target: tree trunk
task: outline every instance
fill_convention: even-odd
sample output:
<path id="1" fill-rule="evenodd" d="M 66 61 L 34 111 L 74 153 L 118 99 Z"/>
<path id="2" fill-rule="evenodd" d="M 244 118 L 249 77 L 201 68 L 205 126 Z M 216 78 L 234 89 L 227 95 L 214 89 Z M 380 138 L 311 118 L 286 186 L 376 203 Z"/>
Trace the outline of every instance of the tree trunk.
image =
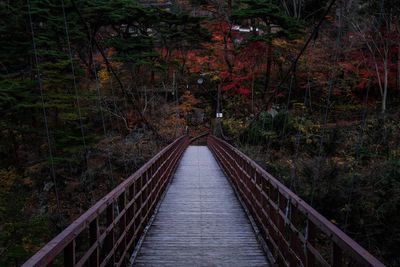
<path id="1" fill-rule="evenodd" d="M 387 102 L 388 84 L 388 74 L 389 70 L 388 69 L 388 65 L 387 61 L 384 61 L 384 85 L 382 99 L 382 113 L 385 113 L 386 111 L 387 106 Z"/>
<path id="2" fill-rule="evenodd" d="M 233 68 L 232 64 L 229 59 L 228 48 L 228 38 L 230 34 L 230 29 L 228 33 L 224 35 L 224 58 L 226 65 L 227 65 L 229 74 L 232 74 L 233 70 Z"/>
<path id="3" fill-rule="evenodd" d="M 92 44 L 93 43 L 89 42 L 89 52 L 88 65 L 87 74 L 90 80 L 96 79 L 95 78 L 94 70 L 95 71 L 97 71 L 94 65 L 93 56 L 93 49 Z"/>
<path id="4" fill-rule="evenodd" d="M 397 88 L 399 94 L 400 91 L 400 45 L 398 45 L 397 63 Z"/>
<path id="5" fill-rule="evenodd" d="M 255 71 L 254 69 L 256 68 L 253 68 L 252 73 L 251 91 L 251 113 L 254 114 L 254 92 L 255 76 Z"/>
<path id="6" fill-rule="evenodd" d="M 264 87 L 263 98 L 264 102 L 266 99 L 267 93 L 269 90 L 270 80 L 271 76 L 272 64 L 272 44 L 268 44 L 267 51 L 267 63 L 266 61 L 267 67 L 266 65 L 265 80 Z"/>

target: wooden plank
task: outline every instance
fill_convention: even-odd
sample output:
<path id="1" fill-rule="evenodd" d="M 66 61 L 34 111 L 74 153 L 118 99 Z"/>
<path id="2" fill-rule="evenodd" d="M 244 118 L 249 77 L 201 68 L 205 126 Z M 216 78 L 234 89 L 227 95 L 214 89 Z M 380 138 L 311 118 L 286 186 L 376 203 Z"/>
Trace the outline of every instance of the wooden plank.
<path id="1" fill-rule="evenodd" d="M 261 247 L 258 243 L 251 225 L 232 188 L 208 148 L 204 146 L 190 146 L 185 153 L 177 169 L 174 177 L 157 214 L 143 242 L 135 261 L 134 266 L 269 266 L 268 261 Z"/>

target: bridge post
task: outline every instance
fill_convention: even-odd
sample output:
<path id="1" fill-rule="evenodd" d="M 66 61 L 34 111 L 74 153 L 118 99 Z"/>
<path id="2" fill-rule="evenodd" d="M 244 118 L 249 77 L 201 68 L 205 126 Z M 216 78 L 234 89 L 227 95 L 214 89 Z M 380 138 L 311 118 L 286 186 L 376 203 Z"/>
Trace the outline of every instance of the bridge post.
<path id="1" fill-rule="evenodd" d="M 143 230 L 146 226 L 148 222 L 148 210 L 149 204 L 148 197 L 149 193 L 148 182 L 153 177 L 154 173 L 154 165 L 158 164 L 157 163 L 157 160 L 150 168 L 150 173 L 146 175 L 142 175 L 141 182 L 143 190 L 141 195 L 142 197 L 142 201 L 143 205 L 142 210 L 142 217 L 143 219 L 142 228 Z"/>
<path id="2" fill-rule="evenodd" d="M 341 249 L 336 243 L 332 242 L 332 265 L 333 267 L 337 267 L 342 266 L 342 251 Z"/>
<path id="3" fill-rule="evenodd" d="M 308 219 L 307 224 L 307 236 L 305 246 L 306 246 L 306 250 L 307 262 L 306 266 L 311 267 L 315 265 L 315 257 L 314 255 L 308 247 L 309 244 L 314 247 L 315 245 L 315 225 L 310 221 L 312 220 Z"/>
<path id="4" fill-rule="evenodd" d="M 120 257 L 118 261 L 119 264 L 123 262 L 124 260 L 124 252 L 126 248 L 127 235 L 126 230 L 126 211 L 122 216 L 122 217 L 119 223 L 119 232 L 120 230 L 119 236 L 123 235 L 123 239 L 118 247 Z M 124 190 L 120 197 L 118 198 L 118 202 L 119 210 L 122 211 L 125 209 L 127 202 L 127 190 Z"/>
<path id="5" fill-rule="evenodd" d="M 114 233 L 114 229 L 113 225 L 114 219 L 114 201 L 108 205 L 106 209 L 106 214 L 107 226 L 110 227 L 111 225 L 111 229 L 110 231 L 107 235 L 106 242 L 106 253 L 112 251 L 112 250 L 114 247 L 115 242 Z M 107 266 L 114 266 L 115 258 L 114 253 L 108 261 Z"/>
<path id="6" fill-rule="evenodd" d="M 135 239 L 134 234 L 134 215 L 135 203 L 134 203 L 128 207 L 126 220 L 127 222 L 127 226 L 126 233 L 128 237 L 127 242 L 127 249 L 128 251 L 132 251 L 134 246 Z M 132 201 L 135 196 L 134 192 L 134 183 L 133 183 L 128 187 L 128 191 L 127 204 Z"/>
<path id="7" fill-rule="evenodd" d="M 64 249 L 64 266 L 67 267 L 71 267 L 75 266 L 75 254 L 76 242 L 74 238 Z"/>
<path id="8" fill-rule="evenodd" d="M 98 218 L 96 218 L 90 223 L 89 228 L 89 232 L 90 246 L 91 246 L 98 242 L 99 234 L 99 229 Z M 90 257 L 89 262 L 91 267 L 95 267 L 99 266 L 99 247 L 97 246 L 95 250 Z"/>
<path id="9" fill-rule="evenodd" d="M 303 264 L 305 264 L 306 260 L 305 261 L 304 253 L 302 253 L 301 244 L 301 242 L 299 238 L 299 233 L 297 229 L 299 229 L 300 221 L 298 207 L 296 206 L 291 202 L 290 205 L 291 205 L 290 212 L 290 224 L 295 228 L 291 230 L 290 235 L 290 243 L 292 248 L 295 253 L 299 258 L 298 260 Z"/>

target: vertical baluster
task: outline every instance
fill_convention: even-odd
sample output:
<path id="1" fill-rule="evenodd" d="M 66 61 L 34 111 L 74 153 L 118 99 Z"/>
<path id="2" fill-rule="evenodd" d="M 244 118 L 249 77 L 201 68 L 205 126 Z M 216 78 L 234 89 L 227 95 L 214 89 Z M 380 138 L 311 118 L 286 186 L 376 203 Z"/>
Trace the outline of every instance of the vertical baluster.
<path id="1" fill-rule="evenodd" d="M 164 183 L 164 181 L 169 179 L 168 166 L 170 163 L 169 159 L 168 159 L 167 155 L 163 155 L 161 163 L 164 163 L 161 168 L 160 172 L 157 178 L 154 182 L 153 184 L 153 188 L 155 188 L 155 198 L 158 202 L 159 197 L 161 194 L 161 190 L 160 186 Z"/>
<path id="2" fill-rule="evenodd" d="M 248 173 L 247 169 L 246 162 L 242 157 L 240 157 L 241 161 L 241 165 L 243 169 L 242 174 L 243 179 L 246 179 L 247 183 L 248 181 L 249 194 L 251 202 L 253 202 L 253 182 L 252 177 L 248 177 L 247 175 Z"/>
<path id="3" fill-rule="evenodd" d="M 265 178 L 260 175 L 259 174 L 260 180 L 260 201 L 262 208 L 265 212 L 265 213 L 269 214 L 268 209 L 269 204 L 263 193 L 266 193 L 266 184 L 267 182 Z M 266 219 L 264 213 L 262 217 L 263 219 L 263 220 L 267 221 L 267 217 Z"/>
<path id="4" fill-rule="evenodd" d="M 157 175 L 158 176 L 151 180 L 150 185 L 150 202 L 153 202 L 155 199 L 157 195 L 157 189 L 155 189 L 157 183 L 162 183 L 165 177 L 165 169 L 166 163 L 163 161 L 165 160 L 164 157 L 161 157 L 160 160 L 160 166 Z M 154 194 L 152 193 L 154 189 Z"/>
<path id="5" fill-rule="evenodd" d="M 168 177 L 166 173 L 166 167 L 167 167 L 169 162 L 166 161 L 166 156 L 165 153 L 162 157 L 162 161 L 160 162 L 164 163 L 161 168 L 159 177 L 158 178 L 156 182 L 155 180 L 154 186 L 156 185 L 159 180 L 162 183 L 165 178 L 169 179 L 168 178 Z"/>
<path id="6" fill-rule="evenodd" d="M 240 178 L 237 171 L 237 167 L 239 163 L 238 162 L 238 157 L 237 155 L 233 155 L 233 161 L 231 162 L 232 166 L 232 167 L 229 167 L 228 162 L 228 158 L 225 159 L 227 160 L 224 160 L 224 165 L 228 166 L 228 168 L 230 168 L 233 176 L 237 183 L 238 184 L 240 184 L 241 179 Z M 222 150 L 221 150 L 223 154 L 227 157 L 228 153 L 226 151 Z"/>
<path id="7" fill-rule="evenodd" d="M 120 254 L 121 256 L 124 252 L 126 248 L 127 242 L 127 235 L 126 231 L 127 221 L 127 213 L 125 212 L 120 221 L 120 234 L 125 236 L 123 238 L 123 239 L 120 245 Z M 125 189 L 122 194 L 119 198 L 119 206 L 122 212 L 123 209 L 124 210 L 127 204 L 127 192 Z"/>
<path id="8" fill-rule="evenodd" d="M 154 165 L 151 165 L 150 169 L 151 171 L 149 176 L 144 175 L 141 177 L 142 181 L 142 188 L 144 189 L 142 193 L 142 206 L 143 204 L 142 212 L 143 220 L 142 227 L 143 229 L 146 225 L 148 216 L 147 217 L 148 208 L 148 204 L 149 204 L 147 200 L 148 196 L 148 188 L 146 185 L 146 181 L 153 178 L 154 172 Z"/>
<path id="9" fill-rule="evenodd" d="M 296 266 L 296 264 L 297 264 L 295 260 L 298 255 L 297 238 L 296 240 L 297 234 L 297 233 L 293 228 L 292 230 L 293 226 L 295 228 L 297 224 L 296 225 L 297 215 L 297 210 L 293 203 L 289 203 L 290 207 L 289 217 L 288 216 L 289 222 L 289 226 L 288 224 L 289 230 L 289 244 L 291 249 L 295 255 L 296 257 L 293 256 L 291 257 L 293 261 L 291 264 L 292 266 Z"/>
<path id="10" fill-rule="evenodd" d="M 150 179 L 148 183 L 149 189 L 149 203 L 151 212 L 149 213 L 152 213 L 153 209 L 153 204 L 155 197 L 156 192 L 153 193 L 154 187 L 156 183 L 160 180 L 162 172 L 162 168 L 163 168 L 161 165 L 163 161 L 162 160 L 162 156 L 160 159 L 160 168 L 156 177 L 152 179 Z"/>
<path id="11" fill-rule="evenodd" d="M 132 222 L 134 215 L 134 203 L 128 208 L 127 212 L 126 225 L 131 224 L 131 226 L 125 230 L 127 230 L 128 244 L 133 236 L 133 224 L 130 223 Z M 128 191 L 128 195 L 127 204 L 127 206 L 129 202 L 131 202 L 134 197 L 134 184 L 132 183 L 129 187 Z M 132 246 L 133 246 L 131 242 L 131 245 L 126 249 L 131 250 Z"/>
<path id="12" fill-rule="evenodd" d="M 261 210 L 262 206 L 262 201 L 260 192 L 261 184 L 260 177 L 254 168 L 249 164 L 250 169 L 251 173 L 251 177 L 253 178 L 254 182 L 254 195 L 255 199 L 258 203 L 257 205 L 259 210 Z"/>
<path id="13" fill-rule="evenodd" d="M 106 250 L 107 253 L 111 251 L 114 247 L 115 242 L 114 229 L 113 222 L 114 224 L 114 202 L 113 202 L 109 204 L 106 210 L 107 227 L 108 226 L 112 226 L 112 227 L 110 231 L 107 235 L 106 246 L 107 249 Z M 109 261 L 108 260 L 107 266 L 114 266 L 115 260 L 115 254 L 113 254 Z"/>
<path id="14" fill-rule="evenodd" d="M 246 168 L 246 175 L 247 173 L 249 177 L 246 176 L 246 177 L 250 182 L 251 195 L 252 199 L 251 200 L 253 204 L 256 217 L 260 217 L 260 211 L 261 211 L 257 202 L 257 188 L 256 183 L 257 183 L 255 175 L 254 169 L 250 168 L 251 167 L 249 163 L 245 160 L 244 160 Z"/>
<path id="15" fill-rule="evenodd" d="M 288 201 L 284 196 L 278 189 L 278 202 L 279 200 L 278 209 L 278 222 L 280 231 L 283 237 L 285 237 L 285 217 L 281 217 L 283 216 L 279 213 L 284 213 L 282 214 L 286 215 L 286 209 Z"/>
<path id="16" fill-rule="evenodd" d="M 251 178 L 249 178 L 247 177 L 248 171 L 247 173 L 247 168 L 245 160 L 241 157 L 240 158 L 240 165 L 242 168 L 241 173 L 242 179 L 244 179 L 250 182 L 251 182 Z"/>
<path id="17" fill-rule="evenodd" d="M 133 204 L 132 217 L 134 221 L 132 227 L 132 233 L 135 235 L 134 240 L 135 240 L 132 245 L 133 248 L 135 246 L 138 239 L 138 238 L 135 233 L 138 225 L 137 223 L 138 217 L 139 219 L 138 213 L 138 209 L 140 206 L 138 202 L 140 201 L 138 197 L 137 199 L 137 194 L 140 189 L 138 189 L 138 181 L 136 180 L 133 185 L 133 198 L 135 198 L 135 200 Z"/>
<path id="18" fill-rule="evenodd" d="M 263 221 L 264 225 L 266 225 L 266 220 L 264 219 L 264 215 L 265 207 L 263 202 L 262 187 L 262 178 L 260 174 L 256 171 L 254 171 L 255 181 L 255 196 L 257 203 L 258 206 L 257 209 L 259 213 L 259 219 Z"/>
<path id="19" fill-rule="evenodd" d="M 149 196 L 151 208 L 151 214 L 154 209 L 154 205 L 157 195 L 157 191 L 155 188 L 157 184 L 158 183 L 162 183 L 162 178 L 164 174 L 165 164 L 163 166 L 164 161 L 164 157 L 163 155 L 160 159 L 160 165 L 159 170 L 156 177 L 155 178 L 150 180 L 149 186 L 150 192 L 150 196 Z M 154 193 L 153 191 L 154 189 Z"/>
<path id="20" fill-rule="evenodd" d="M 276 225 L 278 229 L 279 234 L 278 235 L 279 243 L 278 241 L 279 248 L 281 252 L 284 256 L 286 261 L 287 259 L 288 252 L 287 250 L 284 244 L 285 244 L 284 240 L 285 236 L 284 219 L 281 214 L 281 211 L 284 211 L 286 202 L 286 198 L 284 198 L 282 194 L 279 192 L 279 188 L 276 188 L 276 198 L 277 200 L 276 205 L 277 203 L 276 212 Z"/>
<path id="21" fill-rule="evenodd" d="M 150 191 L 150 187 L 149 183 L 154 179 L 156 179 L 156 171 L 158 167 L 159 162 L 159 158 L 151 167 L 153 176 L 145 176 L 144 179 L 144 183 L 146 187 L 145 192 L 145 199 L 146 203 L 145 208 L 145 214 L 146 214 L 148 213 L 150 205 L 151 204 L 149 200 Z M 146 215 L 146 222 L 147 224 L 147 221 L 148 215 Z"/>
<path id="22" fill-rule="evenodd" d="M 98 242 L 99 232 L 98 216 L 90 223 L 89 228 L 89 234 L 90 244 L 91 246 L 95 244 L 97 245 L 95 250 L 90 257 L 89 262 L 91 267 L 95 267 L 99 266 L 99 248 L 98 244 L 96 244 Z"/>
<path id="23" fill-rule="evenodd" d="M 134 183 L 131 184 L 133 185 L 130 185 L 128 190 L 129 194 L 128 202 L 132 201 L 132 200 L 134 197 Z M 131 206 L 127 212 L 127 218 L 128 222 L 132 222 L 131 221 L 133 217 L 133 205 L 131 205 Z"/>
<path id="24" fill-rule="evenodd" d="M 252 173 L 251 175 L 254 180 L 254 196 L 257 206 L 257 210 L 259 214 L 260 220 L 263 216 L 262 210 L 263 208 L 262 204 L 261 185 L 261 178 L 254 168 L 253 169 L 250 165 L 251 174 Z"/>
<path id="25" fill-rule="evenodd" d="M 315 225 L 308 219 L 307 223 L 307 227 L 306 244 L 306 250 L 307 262 L 306 266 L 311 267 L 315 265 L 315 257 L 313 253 L 308 249 L 307 245 L 308 243 L 314 247 L 315 245 Z"/>
<path id="26" fill-rule="evenodd" d="M 291 231 L 291 246 L 296 255 L 305 266 L 305 260 L 304 253 L 302 253 L 301 245 L 299 237 L 300 232 L 299 234 L 298 230 L 300 226 L 299 217 L 299 212 L 297 206 L 296 206 L 292 203 L 291 205 L 290 222 L 295 229 Z"/>
<path id="27" fill-rule="evenodd" d="M 242 171 L 240 177 L 241 175 L 241 180 L 245 183 L 246 189 L 246 194 L 249 202 L 253 201 L 252 200 L 251 183 L 252 183 L 251 179 L 247 179 L 249 178 L 245 175 L 245 171 L 244 171 Z M 240 164 L 239 166 L 242 166 L 244 170 L 245 170 L 244 160 L 239 156 L 239 160 Z"/>
<path id="28" fill-rule="evenodd" d="M 148 184 L 147 191 L 147 197 L 148 201 L 147 210 L 150 211 L 152 210 L 152 188 L 153 182 L 158 180 L 160 176 L 160 171 L 159 169 L 161 166 L 162 161 L 161 158 L 159 158 L 156 163 L 156 165 L 154 169 L 154 177 L 151 177 L 147 179 L 147 186 Z"/>
<path id="29" fill-rule="evenodd" d="M 162 184 L 163 186 L 164 181 L 168 180 L 169 179 L 169 175 L 168 171 L 170 162 L 167 156 L 165 155 L 164 154 L 163 160 L 164 164 L 161 171 L 158 181 L 154 182 L 155 194 L 156 201 L 158 202 L 162 193 L 163 189 Z"/>
<path id="30" fill-rule="evenodd" d="M 334 267 L 338 267 L 342 265 L 342 259 L 343 255 L 342 250 L 336 243 L 332 242 L 332 266 Z"/>
<path id="31" fill-rule="evenodd" d="M 139 177 L 139 184 L 140 198 L 139 196 L 140 202 L 139 200 L 140 205 L 138 206 L 139 212 L 140 222 L 138 223 L 142 223 L 143 219 L 143 202 L 146 200 L 143 197 L 144 193 L 143 186 L 144 186 L 143 181 L 143 175 L 151 174 L 151 168 L 149 168 L 146 172 Z M 140 228 L 144 227 L 143 226 L 142 224 Z"/>
<path id="32" fill-rule="evenodd" d="M 279 189 L 273 185 L 271 185 L 271 199 L 275 205 L 276 206 L 271 206 L 271 216 L 273 223 L 275 227 L 274 233 L 275 241 L 277 244 L 280 251 L 281 251 L 281 238 L 279 234 L 280 234 L 281 230 L 279 227 L 279 206 L 278 191 Z"/>
<path id="33" fill-rule="evenodd" d="M 75 266 L 76 262 L 76 254 L 75 256 L 76 242 L 74 238 L 64 249 L 64 266 L 67 267 L 71 267 Z"/>
<path id="34" fill-rule="evenodd" d="M 277 203 L 276 194 L 276 189 L 272 184 L 270 187 L 270 198 L 272 202 L 276 205 L 279 203 Z M 277 226 L 276 215 L 276 206 L 272 206 L 271 204 L 271 218 L 274 225 L 275 226 Z"/>

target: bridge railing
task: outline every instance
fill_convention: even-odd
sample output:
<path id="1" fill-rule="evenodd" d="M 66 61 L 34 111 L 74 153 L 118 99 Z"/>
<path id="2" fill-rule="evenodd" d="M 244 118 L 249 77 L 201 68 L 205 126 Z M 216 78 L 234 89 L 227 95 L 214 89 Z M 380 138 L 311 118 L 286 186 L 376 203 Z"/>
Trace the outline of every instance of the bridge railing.
<path id="1" fill-rule="evenodd" d="M 124 181 L 99 201 L 62 232 L 47 244 L 22 266 L 26 267 L 52 265 L 77 266 L 126 266 L 131 253 L 143 232 L 154 210 L 184 151 L 190 142 L 188 136 L 182 136 L 166 147 L 136 172 Z"/>
<path id="2" fill-rule="evenodd" d="M 214 155 L 226 173 L 248 209 L 256 224 L 264 241 L 269 245 L 279 266 L 384 266 L 382 263 L 314 209 L 243 153 L 229 144 L 213 136 L 209 136 L 207 142 Z"/>

